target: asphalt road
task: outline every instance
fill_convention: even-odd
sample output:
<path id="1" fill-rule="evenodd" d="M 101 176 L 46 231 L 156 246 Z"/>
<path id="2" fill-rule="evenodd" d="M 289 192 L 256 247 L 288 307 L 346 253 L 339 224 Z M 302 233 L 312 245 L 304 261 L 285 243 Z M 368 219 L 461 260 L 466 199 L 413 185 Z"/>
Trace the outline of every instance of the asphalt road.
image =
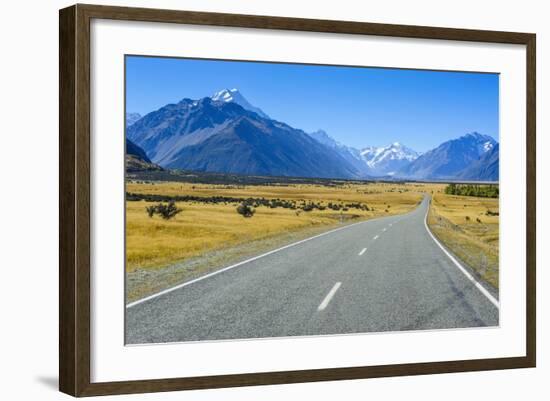
<path id="1" fill-rule="evenodd" d="M 128 305 L 126 309 L 126 344 L 309 335 L 498 326 L 499 310 L 495 292 L 468 278 L 434 240 L 425 226 L 425 216 L 429 206 L 429 196 L 415 210 L 407 214 L 372 220 L 345 227 L 294 245 L 143 301 Z"/>

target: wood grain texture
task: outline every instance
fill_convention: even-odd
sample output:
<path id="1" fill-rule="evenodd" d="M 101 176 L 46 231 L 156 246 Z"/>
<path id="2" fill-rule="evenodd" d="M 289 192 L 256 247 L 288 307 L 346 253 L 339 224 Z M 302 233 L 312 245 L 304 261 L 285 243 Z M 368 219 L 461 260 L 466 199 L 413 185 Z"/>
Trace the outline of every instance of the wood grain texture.
<path id="1" fill-rule="evenodd" d="M 75 206 L 74 202 L 75 180 L 75 112 L 76 93 L 75 84 L 75 38 L 73 34 L 75 27 L 75 7 L 60 11 L 59 54 L 59 130 L 59 152 L 60 156 L 59 167 L 59 360 L 59 384 L 60 390 L 70 394 L 75 394 L 75 377 L 76 365 L 74 355 L 76 348 L 76 332 L 75 327 L 76 317 L 75 302 L 76 298 L 75 277 Z"/>
<path id="2" fill-rule="evenodd" d="M 469 41 L 520 44 L 526 44 L 531 34 L 524 33 L 448 28 L 373 23 L 295 18 L 249 15 L 156 9 L 102 6 L 80 4 L 78 8 L 93 18 L 106 18 L 119 20 L 138 21 L 180 23 L 186 24 L 268 29 L 334 33 L 385 36 L 447 40 Z"/>
<path id="3" fill-rule="evenodd" d="M 530 366 L 536 367 L 536 35 L 530 35 L 527 45 L 527 69 L 526 83 L 527 93 L 527 114 L 526 129 L 527 135 L 526 139 L 527 143 L 527 173 L 526 180 L 527 184 L 526 199 L 527 210 L 526 223 L 526 292 L 527 296 L 526 309 L 526 329 L 527 341 L 526 345 L 527 353 L 526 357 L 529 361 Z"/>
<path id="4" fill-rule="evenodd" d="M 77 392 L 83 391 L 90 383 L 90 250 L 90 111 L 90 20 L 86 13 L 80 12 L 77 5 L 76 20 L 76 128 L 77 133 L 75 150 L 76 154 L 75 164 L 76 176 L 75 184 L 76 224 L 76 286 L 77 290 L 76 307 L 76 317 L 77 345 L 75 358 L 77 366 L 76 384 Z"/>
<path id="5" fill-rule="evenodd" d="M 59 111 L 60 137 L 59 250 L 60 262 L 59 325 L 60 391 L 75 396 L 84 396 L 182 390 L 351 379 L 534 367 L 536 362 L 536 271 L 535 262 L 536 240 L 536 165 L 535 160 L 536 148 L 536 47 L 534 34 L 354 22 L 164 10 L 88 5 L 77 5 L 59 11 L 60 39 L 60 92 Z M 90 94 L 90 22 L 91 18 L 267 29 L 446 40 L 520 44 L 527 47 L 527 223 L 526 264 L 527 294 L 526 357 L 358 367 L 197 377 L 98 383 L 90 383 Z"/>

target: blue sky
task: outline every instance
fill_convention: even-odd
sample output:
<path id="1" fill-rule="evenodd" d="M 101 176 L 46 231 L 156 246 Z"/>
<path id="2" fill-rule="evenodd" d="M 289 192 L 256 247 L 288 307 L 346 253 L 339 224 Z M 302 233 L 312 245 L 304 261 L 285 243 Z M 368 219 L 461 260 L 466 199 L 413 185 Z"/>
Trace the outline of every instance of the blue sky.
<path id="1" fill-rule="evenodd" d="M 271 117 L 308 132 L 322 129 L 338 141 L 354 147 L 381 146 L 398 141 L 418 151 L 426 151 L 447 140 L 475 131 L 492 136 L 498 140 L 499 124 L 498 112 L 499 78 L 497 74 L 468 73 L 371 68 L 206 60 L 126 56 L 126 99 L 128 112 L 137 112 L 143 115 L 184 98 L 196 99 L 208 96 L 224 88 L 237 88 L 250 103 L 260 108 Z"/>

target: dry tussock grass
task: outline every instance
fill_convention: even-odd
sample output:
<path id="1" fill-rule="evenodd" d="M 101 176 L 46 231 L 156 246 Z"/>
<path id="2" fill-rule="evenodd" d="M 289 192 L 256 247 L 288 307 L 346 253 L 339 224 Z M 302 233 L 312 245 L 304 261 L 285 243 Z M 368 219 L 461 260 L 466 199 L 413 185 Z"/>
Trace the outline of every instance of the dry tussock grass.
<path id="1" fill-rule="evenodd" d="M 499 211 L 499 200 L 495 199 L 448 195 L 438 192 L 433 199 L 428 221 L 431 229 L 438 238 L 461 259 L 474 269 L 480 276 L 497 288 L 499 284 L 499 215 L 487 215 L 488 211 L 495 213 Z"/>
<path id="2" fill-rule="evenodd" d="M 443 185 L 378 183 L 372 184 L 348 184 L 332 187 L 317 185 L 290 185 L 248 186 L 195 184 L 166 182 L 150 183 L 140 183 L 130 182 L 127 186 L 127 192 L 143 194 L 153 194 L 173 196 L 177 195 L 241 197 L 314 201 L 325 205 L 331 202 L 337 203 L 356 202 L 367 204 L 371 210 L 367 211 L 353 208 L 339 213 L 329 209 L 298 213 L 293 209 L 258 207 L 253 217 L 245 218 L 236 212 L 236 204 L 207 204 L 200 202 L 180 202 L 176 205 L 184 211 L 168 222 L 157 217 L 150 218 L 145 211 L 146 206 L 153 204 L 145 201 L 127 202 L 126 221 L 127 271 L 131 272 L 137 269 L 155 269 L 198 256 L 206 252 L 229 248 L 252 241 L 267 239 L 280 235 L 323 226 L 330 227 L 351 219 L 356 220 L 403 213 L 412 210 L 422 198 L 422 192 L 440 192 Z"/>

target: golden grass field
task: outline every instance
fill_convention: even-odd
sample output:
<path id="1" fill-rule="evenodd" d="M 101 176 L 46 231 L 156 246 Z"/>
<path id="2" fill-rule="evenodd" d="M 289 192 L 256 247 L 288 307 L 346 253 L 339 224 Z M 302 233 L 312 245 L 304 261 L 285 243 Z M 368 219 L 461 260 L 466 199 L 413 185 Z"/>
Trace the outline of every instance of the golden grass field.
<path id="1" fill-rule="evenodd" d="M 210 204 L 198 201 L 176 202 L 176 206 L 183 210 L 171 220 L 164 220 L 158 216 L 149 217 L 145 208 L 159 202 L 126 201 L 126 243 L 127 297 L 131 301 L 224 266 L 297 240 L 311 236 L 339 225 L 377 217 L 405 213 L 415 208 L 426 192 L 433 197 L 428 223 L 434 234 L 456 255 L 494 286 L 498 288 L 498 258 L 499 216 L 486 216 L 487 210 L 498 211 L 498 199 L 444 195 L 445 184 L 401 183 L 344 183 L 334 186 L 312 184 L 234 185 L 193 184 L 189 183 L 128 181 L 126 189 L 127 193 L 170 196 L 182 196 L 189 195 L 204 198 L 214 196 L 277 199 L 311 202 L 326 205 L 330 202 L 344 205 L 353 202 L 368 205 L 369 211 L 353 208 L 343 211 L 313 209 L 309 212 L 263 206 L 256 207 L 254 216 L 247 219 L 236 212 L 237 203 L 222 203 Z"/>
<path id="2" fill-rule="evenodd" d="M 428 223 L 433 232 L 451 251 L 472 268 L 483 278 L 497 288 L 499 283 L 499 216 L 487 215 L 487 211 L 499 212 L 499 199 L 451 195 L 436 193 L 433 197 Z"/>
<path id="3" fill-rule="evenodd" d="M 369 211 L 351 208 L 347 211 L 339 212 L 330 209 L 307 212 L 281 208 L 258 207 L 253 217 L 245 218 L 236 212 L 237 204 L 207 204 L 199 202 L 178 202 L 177 206 L 183 211 L 174 218 L 167 221 L 157 216 L 150 218 L 145 211 L 145 207 L 155 202 L 137 201 L 128 201 L 126 213 L 127 229 L 127 271 L 131 272 L 137 269 L 156 269 L 215 250 L 232 247 L 241 244 L 314 227 L 329 227 L 345 221 L 371 218 L 386 215 L 400 214 L 412 210 L 422 198 L 422 193 L 435 187 L 419 184 L 347 184 L 335 187 L 305 184 L 301 185 L 235 186 L 161 182 L 151 183 L 128 182 L 126 192 L 143 194 L 211 196 L 242 197 L 315 201 L 323 204 L 332 203 L 360 202 L 368 205 Z"/>

